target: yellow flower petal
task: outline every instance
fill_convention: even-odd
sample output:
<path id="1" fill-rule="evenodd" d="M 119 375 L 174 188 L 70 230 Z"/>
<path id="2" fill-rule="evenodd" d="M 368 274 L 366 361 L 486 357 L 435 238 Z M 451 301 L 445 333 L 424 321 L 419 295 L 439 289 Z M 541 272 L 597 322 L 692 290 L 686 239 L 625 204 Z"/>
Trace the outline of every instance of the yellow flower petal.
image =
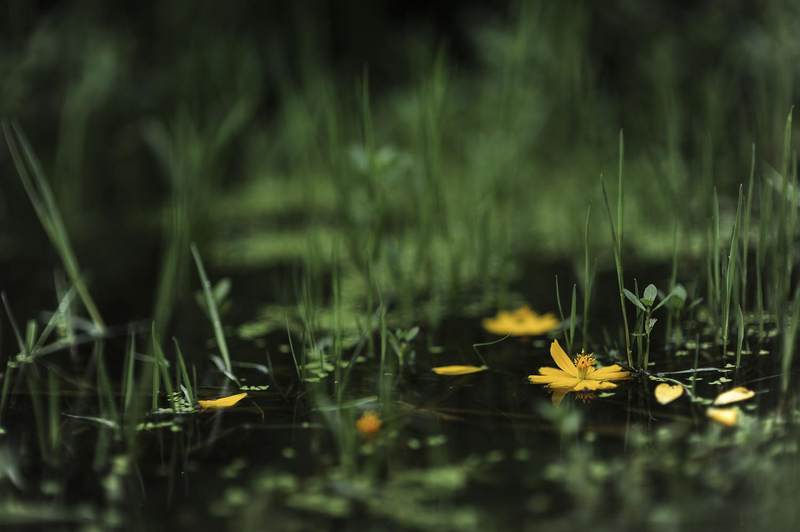
<path id="1" fill-rule="evenodd" d="M 570 374 L 560 369 L 549 367 L 541 367 L 538 372 L 542 375 L 549 375 L 565 377 L 571 377 Z"/>
<path id="2" fill-rule="evenodd" d="M 752 398 L 755 394 L 755 392 L 743 386 L 739 386 L 719 394 L 714 401 L 714 405 L 720 406 L 742 401 Z"/>
<path id="3" fill-rule="evenodd" d="M 573 362 L 565 352 L 556 339 L 551 343 L 550 352 L 551 356 L 559 368 L 573 377 L 577 377 L 578 373 L 577 369 Z"/>
<path id="4" fill-rule="evenodd" d="M 684 393 L 684 387 L 679 384 L 672 385 L 667 383 L 661 383 L 656 386 L 654 392 L 655 398 L 660 404 L 665 405 L 677 399 Z"/>
<path id="5" fill-rule="evenodd" d="M 553 382 L 561 379 L 561 377 L 554 375 L 529 375 L 528 378 L 529 382 L 533 384 L 549 384 Z"/>
<path id="6" fill-rule="evenodd" d="M 550 388 L 557 389 L 564 389 L 573 390 L 577 386 L 580 381 L 574 377 L 562 377 L 558 378 L 555 378 L 548 384 Z"/>
<path id="7" fill-rule="evenodd" d="M 484 371 L 488 369 L 488 366 L 455 365 L 450 365 L 448 366 L 441 366 L 432 368 L 433 372 L 438 375 L 453 376 L 465 375 Z"/>
<path id="8" fill-rule="evenodd" d="M 550 384 L 554 382 L 571 382 L 573 386 L 578 382 L 577 378 L 571 376 L 564 371 L 553 368 L 540 368 L 540 375 L 530 375 L 529 378 L 530 382 L 536 384 Z"/>
<path id="9" fill-rule="evenodd" d="M 231 407 L 247 396 L 247 393 L 241 393 L 212 400 L 201 400 L 197 402 L 202 409 L 222 409 Z"/>
<path id="10" fill-rule="evenodd" d="M 623 371 L 621 372 L 606 372 L 599 375 L 595 372 L 588 374 L 586 378 L 592 380 L 608 381 L 619 380 L 625 380 L 630 377 L 630 373 Z"/>
<path id="11" fill-rule="evenodd" d="M 629 376 L 629 372 L 623 370 L 623 368 L 617 364 L 613 364 L 611 365 L 598 368 L 594 368 L 589 374 L 590 374 L 592 378 L 601 379 L 605 379 L 609 378 L 609 375 L 624 374 L 626 377 Z M 610 377 L 613 378 L 622 378 L 620 377 Z"/>
<path id="12" fill-rule="evenodd" d="M 706 410 L 706 416 L 714 421 L 728 427 L 732 427 L 738 424 L 740 415 L 738 407 L 716 408 L 711 407 Z"/>

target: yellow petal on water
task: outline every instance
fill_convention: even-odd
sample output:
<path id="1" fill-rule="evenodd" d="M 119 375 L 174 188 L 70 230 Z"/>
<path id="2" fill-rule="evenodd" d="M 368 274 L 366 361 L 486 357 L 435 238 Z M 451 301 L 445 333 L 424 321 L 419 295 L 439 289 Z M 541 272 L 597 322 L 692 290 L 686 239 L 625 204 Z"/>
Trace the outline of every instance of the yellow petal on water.
<path id="1" fill-rule="evenodd" d="M 457 376 L 470 374 L 484 371 L 489 368 L 486 366 L 458 365 L 451 365 L 447 366 L 441 366 L 432 368 L 432 371 L 438 375 L 451 376 Z"/>
<path id="2" fill-rule="evenodd" d="M 231 407 L 247 396 L 247 393 L 241 393 L 212 400 L 202 400 L 198 401 L 199 405 L 202 409 L 222 409 Z"/>
<path id="3" fill-rule="evenodd" d="M 736 407 L 718 408 L 711 407 L 706 410 L 706 414 L 710 419 L 727 427 L 732 427 L 738 424 L 740 413 L 739 409 Z"/>
<path id="4" fill-rule="evenodd" d="M 717 396 L 713 404 L 718 406 L 721 405 L 725 405 L 746 400 L 752 398 L 755 394 L 755 392 L 743 386 L 739 386 L 726 391 Z"/>
<path id="5" fill-rule="evenodd" d="M 656 386 L 654 392 L 655 398 L 660 404 L 664 405 L 668 404 L 682 396 L 684 392 L 684 387 L 678 383 L 673 385 L 666 383 L 661 383 Z"/>

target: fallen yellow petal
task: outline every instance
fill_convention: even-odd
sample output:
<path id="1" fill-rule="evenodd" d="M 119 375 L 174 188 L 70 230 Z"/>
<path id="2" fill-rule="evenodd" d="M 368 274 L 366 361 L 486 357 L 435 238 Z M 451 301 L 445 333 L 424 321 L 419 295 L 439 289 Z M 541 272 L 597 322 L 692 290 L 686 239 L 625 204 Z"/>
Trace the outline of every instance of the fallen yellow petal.
<path id="1" fill-rule="evenodd" d="M 749 399 L 755 395 L 755 392 L 743 386 L 739 386 L 726 391 L 718 395 L 714 401 L 713 405 L 725 405 Z"/>
<path id="2" fill-rule="evenodd" d="M 740 412 L 737 407 L 721 408 L 715 408 L 711 407 L 706 410 L 706 414 L 710 419 L 727 427 L 732 427 L 738 424 Z"/>
<path id="3" fill-rule="evenodd" d="M 684 394 L 684 387 L 678 383 L 673 385 L 666 383 L 661 383 L 656 386 L 654 392 L 655 398 L 660 404 L 665 405 L 675 400 Z"/>
<path id="4" fill-rule="evenodd" d="M 441 366 L 432 368 L 433 372 L 439 375 L 454 376 L 465 375 L 484 371 L 488 369 L 488 366 L 455 365 L 450 365 L 448 366 Z"/>
<path id="5" fill-rule="evenodd" d="M 198 401 L 199 405 L 202 409 L 222 409 L 231 407 L 247 396 L 247 393 L 241 393 L 212 400 L 202 400 Z"/>

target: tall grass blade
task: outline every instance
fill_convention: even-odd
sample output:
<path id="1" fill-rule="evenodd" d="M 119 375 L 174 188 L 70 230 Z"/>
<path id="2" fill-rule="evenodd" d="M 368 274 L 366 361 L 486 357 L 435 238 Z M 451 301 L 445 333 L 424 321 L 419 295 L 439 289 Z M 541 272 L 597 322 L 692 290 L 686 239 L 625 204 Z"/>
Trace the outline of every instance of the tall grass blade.
<path id="1" fill-rule="evenodd" d="M 604 180 L 601 177 L 601 186 L 605 205 L 608 218 L 612 241 L 612 246 L 618 286 L 618 292 L 621 312 L 623 320 L 625 349 L 628 366 L 633 367 L 633 360 L 630 342 L 630 331 L 628 321 L 627 313 L 625 308 L 624 281 L 623 267 L 621 253 L 620 241 L 615 227 L 610 204 Z"/>
<path id="2" fill-rule="evenodd" d="M 232 368 L 231 360 L 221 321 L 219 317 L 219 313 L 212 289 L 212 286 L 207 276 L 202 260 L 195 244 L 191 244 L 191 252 L 194 259 L 201 282 L 205 299 L 207 309 L 213 326 L 216 342 L 220 352 L 227 374 L 235 378 Z"/>
<path id="3" fill-rule="evenodd" d="M 3 121 L 2 127 L 6 142 L 23 186 L 38 218 L 60 258 L 68 276 L 75 287 L 84 306 L 98 331 L 102 333 L 107 328 L 80 272 L 80 267 L 68 236 L 64 222 L 46 177 L 26 138 L 17 124 Z"/>

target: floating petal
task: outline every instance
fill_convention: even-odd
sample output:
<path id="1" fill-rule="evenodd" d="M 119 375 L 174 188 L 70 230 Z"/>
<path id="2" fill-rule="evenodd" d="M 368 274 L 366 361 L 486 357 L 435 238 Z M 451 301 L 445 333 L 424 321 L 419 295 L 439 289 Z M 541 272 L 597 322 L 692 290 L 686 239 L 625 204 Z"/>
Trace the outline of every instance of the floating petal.
<path id="1" fill-rule="evenodd" d="M 746 400 L 752 398 L 755 394 L 755 392 L 743 386 L 739 386 L 726 391 L 717 396 L 713 404 L 718 406 L 725 405 Z"/>
<path id="2" fill-rule="evenodd" d="M 432 371 L 438 375 L 451 376 L 458 376 L 481 372 L 487 370 L 488 366 L 455 365 L 450 365 L 448 366 L 441 366 L 432 368 Z"/>
<path id="3" fill-rule="evenodd" d="M 668 404 L 682 396 L 684 392 L 684 387 L 680 384 L 676 384 L 672 385 L 667 383 L 661 383 L 656 386 L 654 392 L 655 398 L 660 404 L 664 405 Z"/>
<path id="4" fill-rule="evenodd" d="M 246 392 L 211 400 L 201 400 L 197 402 L 202 409 L 223 409 L 232 407 L 248 395 Z"/>
<path id="5" fill-rule="evenodd" d="M 710 419 L 727 427 L 732 427 L 738 425 L 740 414 L 738 407 L 716 408 L 711 407 L 706 410 L 706 414 Z"/>

